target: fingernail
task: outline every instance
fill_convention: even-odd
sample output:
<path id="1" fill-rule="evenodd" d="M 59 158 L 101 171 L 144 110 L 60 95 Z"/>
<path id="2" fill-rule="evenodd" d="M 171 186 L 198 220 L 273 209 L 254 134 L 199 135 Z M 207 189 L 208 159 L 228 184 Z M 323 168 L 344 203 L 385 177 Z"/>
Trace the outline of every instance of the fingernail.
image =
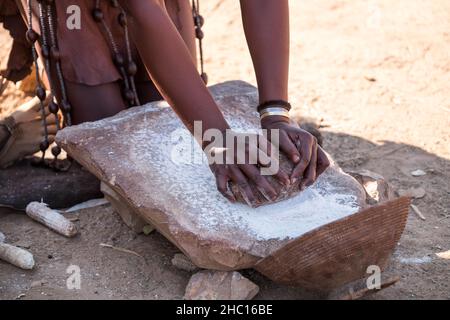
<path id="1" fill-rule="evenodd" d="M 293 157 L 293 161 L 294 163 L 298 163 L 300 161 L 300 157 L 298 155 L 294 155 Z"/>
<path id="2" fill-rule="evenodd" d="M 273 196 L 275 195 L 269 195 L 263 188 L 259 188 L 258 186 L 258 191 L 269 201 L 273 201 L 276 196 L 277 195 Z"/>
<path id="3" fill-rule="evenodd" d="M 291 184 L 295 184 L 298 180 L 298 178 L 292 178 L 291 180 Z"/>
<path id="4" fill-rule="evenodd" d="M 232 202 L 236 202 L 236 198 L 235 197 L 229 190 L 227 193 L 228 199 Z"/>

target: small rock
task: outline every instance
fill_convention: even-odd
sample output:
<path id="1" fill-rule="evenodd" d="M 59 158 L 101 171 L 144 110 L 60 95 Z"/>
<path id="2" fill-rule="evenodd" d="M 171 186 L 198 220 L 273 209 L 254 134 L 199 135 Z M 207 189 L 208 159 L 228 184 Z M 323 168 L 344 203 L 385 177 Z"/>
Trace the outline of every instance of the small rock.
<path id="1" fill-rule="evenodd" d="M 423 176 L 427 174 L 426 172 L 420 169 L 413 171 L 411 173 L 412 176 L 417 177 Z"/>
<path id="2" fill-rule="evenodd" d="M 33 281 L 30 286 L 32 288 L 39 287 L 43 286 L 46 282 L 43 280 L 39 280 L 37 281 Z"/>
<path id="3" fill-rule="evenodd" d="M 384 177 L 377 173 L 365 169 L 359 170 L 347 171 L 347 173 L 357 180 L 363 187 L 366 192 L 367 199 L 366 200 L 369 205 L 373 205 L 394 199 L 394 193 L 392 189 Z"/>
<path id="4" fill-rule="evenodd" d="M 187 300 L 251 300 L 259 291 L 259 287 L 236 271 L 229 272 L 217 271 L 201 271 L 192 276 L 187 286 L 184 298 Z"/>
<path id="5" fill-rule="evenodd" d="M 416 199 L 420 199 L 424 197 L 425 197 L 426 193 L 425 189 L 419 187 L 417 188 L 401 189 L 398 191 L 398 195 L 400 196 L 404 196 L 411 197 Z"/>
<path id="6" fill-rule="evenodd" d="M 148 235 L 154 231 L 156 229 L 151 225 L 145 225 L 143 228 L 143 233 L 146 235 Z"/>
<path id="7" fill-rule="evenodd" d="M 426 217 L 425 217 L 417 206 L 413 204 L 410 205 L 410 206 L 413 211 L 418 217 L 424 221 L 426 220 Z"/>
<path id="8" fill-rule="evenodd" d="M 5 236 L 1 231 L 0 234 L 0 243 L 3 243 L 4 242 L 6 238 Z"/>
<path id="9" fill-rule="evenodd" d="M 173 266 L 174 266 L 179 269 L 186 271 L 191 272 L 198 270 L 199 268 L 195 265 L 192 262 L 186 255 L 179 253 L 177 253 L 171 261 Z"/>
<path id="10" fill-rule="evenodd" d="M 16 298 L 16 299 L 20 299 L 26 296 L 24 293 L 19 294 Z"/>
<path id="11" fill-rule="evenodd" d="M 436 253 L 436 257 L 437 255 L 438 257 L 446 260 L 450 260 L 450 250 L 447 251 L 438 253 Z"/>

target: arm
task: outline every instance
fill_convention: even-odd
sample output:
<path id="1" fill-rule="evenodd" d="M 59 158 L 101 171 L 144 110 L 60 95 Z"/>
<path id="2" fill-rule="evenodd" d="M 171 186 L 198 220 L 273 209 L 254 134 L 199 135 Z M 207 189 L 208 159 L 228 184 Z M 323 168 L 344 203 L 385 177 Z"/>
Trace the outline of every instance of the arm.
<path id="1" fill-rule="evenodd" d="M 281 100 L 288 101 L 289 44 L 289 9 L 288 0 L 240 0 L 245 35 L 250 51 L 257 79 L 260 103 L 273 100 Z M 280 129 L 280 149 L 287 154 L 296 165 L 290 177 L 293 184 L 301 177 L 300 189 L 311 185 L 322 172 L 328 167 L 329 163 L 325 153 L 318 147 L 316 139 L 309 133 L 299 128 L 286 118 L 279 116 L 270 116 L 263 119 L 261 124 L 264 129 Z"/>
<path id="2" fill-rule="evenodd" d="M 199 75 L 188 50 L 179 33 L 167 13 L 163 1 L 153 0 L 148 1 L 136 0 L 121 1 L 121 3 L 131 16 L 130 23 L 130 31 L 145 65 L 152 79 L 164 97 L 169 103 L 192 134 L 194 121 L 202 121 L 203 131 L 213 128 L 223 131 L 229 127 L 220 111 Z"/>
<path id="3" fill-rule="evenodd" d="M 189 130 L 194 134 L 194 121 L 202 121 L 202 133 L 209 129 L 217 129 L 224 133 L 229 127 L 222 114 L 198 73 L 187 48 L 168 15 L 162 0 L 122 0 L 121 3 L 130 15 L 130 31 L 142 59 L 152 79 L 162 94 L 172 107 Z M 241 191 L 250 204 L 255 202 L 256 198 L 249 184 L 250 179 L 270 200 L 276 198 L 278 193 L 277 187 L 273 186 L 261 175 L 257 166 L 248 164 L 238 164 L 229 165 L 221 164 L 211 166 L 216 179 L 219 191 L 230 200 L 234 199 L 228 187 L 228 181 L 233 181 L 240 187 Z M 285 183 L 289 181 L 287 175 L 279 173 L 279 176 Z"/>
<path id="4" fill-rule="evenodd" d="M 259 96 L 260 103 L 271 100 L 288 100 L 289 46 L 289 11 L 288 0 L 240 0 L 245 35 L 250 51 L 257 79 Z"/>

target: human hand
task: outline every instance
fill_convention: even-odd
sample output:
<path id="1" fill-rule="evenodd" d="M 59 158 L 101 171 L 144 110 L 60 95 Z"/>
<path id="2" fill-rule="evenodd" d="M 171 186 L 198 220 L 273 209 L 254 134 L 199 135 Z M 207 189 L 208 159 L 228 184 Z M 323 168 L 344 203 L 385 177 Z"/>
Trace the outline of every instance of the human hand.
<path id="1" fill-rule="evenodd" d="M 261 167 L 274 165 L 273 161 L 279 161 L 270 157 L 271 149 L 270 143 L 263 136 L 258 136 L 251 139 L 240 140 L 245 143 L 236 143 L 236 139 L 233 138 L 233 143 L 228 142 L 221 146 L 213 145 L 204 149 L 209 161 L 211 170 L 215 176 L 218 191 L 228 199 L 234 203 L 237 199 L 229 184 L 231 182 L 236 185 L 241 197 L 245 200 L 248 205 L 253 207 L 257 206 L 258 197 L 255 192 L 261 193 L 269 202 L 276 200 L 283 186 L 290 185 L 289 175 L 285 172 L 278 169 L 274 175 L 279 183 L 270 183 L 261 173 Z"/>
<path id="2" fill-rule="evenodd" d="M 294 163 L 294 167 L 290 175 L 290 180 L 291 184 L 296 184 L 300 179 L 300 189 L 303 190 L 314 183 L 318 176 L 326 170 L 330 164 L 330 162 L 326 154 L 318 144 L 316 138 L 308 132 L 302 129 L 295 123 L 286 117 L 276 116 L 264 117 L 261 122 L 262 128 L 268 130 L 268 140 L 274 143 L 270 136 L 270 129 L 279 129 L 279 149 L 286 154 L 290 160 Z"/>

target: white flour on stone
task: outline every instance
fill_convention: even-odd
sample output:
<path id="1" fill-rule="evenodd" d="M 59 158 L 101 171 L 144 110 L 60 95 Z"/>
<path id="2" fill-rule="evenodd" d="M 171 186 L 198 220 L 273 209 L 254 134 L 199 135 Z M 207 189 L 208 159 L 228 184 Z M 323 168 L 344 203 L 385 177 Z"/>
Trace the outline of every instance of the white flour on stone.
<path id="1" fill-rule="evenodd" d="M 166 191 L 153 200 L 160 210 L 172 213 L 175 220 L 185 228 L 205 238 L 225 238 L 234 237 L 241 238 L 240 234 L 247 234 L 249 238 L 260 241 L 293 239 L 318 227 L 359 211 L 361 201 L 358 188 L 349 189 L 335 178 L 336 172 L 345 175 L 334 164 L 317 180 L 315 184 L 293 198 L 277 203 L 260 207 L 255 209 L 242 204 L 232 204 L 216 190 L 214 178 L 207 165 L 206 158 L 198 145 L 178 119 L 169 114 L 159 115 L 158 122 L 175 129 L 170 136 L 162 133 L 167 131 L 155 126 L 150 118 L 143 122 L 149 124 L 136 129 L 131 142 L 129 169 L 134 168 L 144 176 L 152 176 L 152 185 L 164 186 Z M 239 117 L 228 118 L 232 128 L 241 131 L 255 130 L 249 122 Z M 149 192 L 156 192 L 152 186 Z M 259 252 L 257 244 L 253 249 Z"/>

